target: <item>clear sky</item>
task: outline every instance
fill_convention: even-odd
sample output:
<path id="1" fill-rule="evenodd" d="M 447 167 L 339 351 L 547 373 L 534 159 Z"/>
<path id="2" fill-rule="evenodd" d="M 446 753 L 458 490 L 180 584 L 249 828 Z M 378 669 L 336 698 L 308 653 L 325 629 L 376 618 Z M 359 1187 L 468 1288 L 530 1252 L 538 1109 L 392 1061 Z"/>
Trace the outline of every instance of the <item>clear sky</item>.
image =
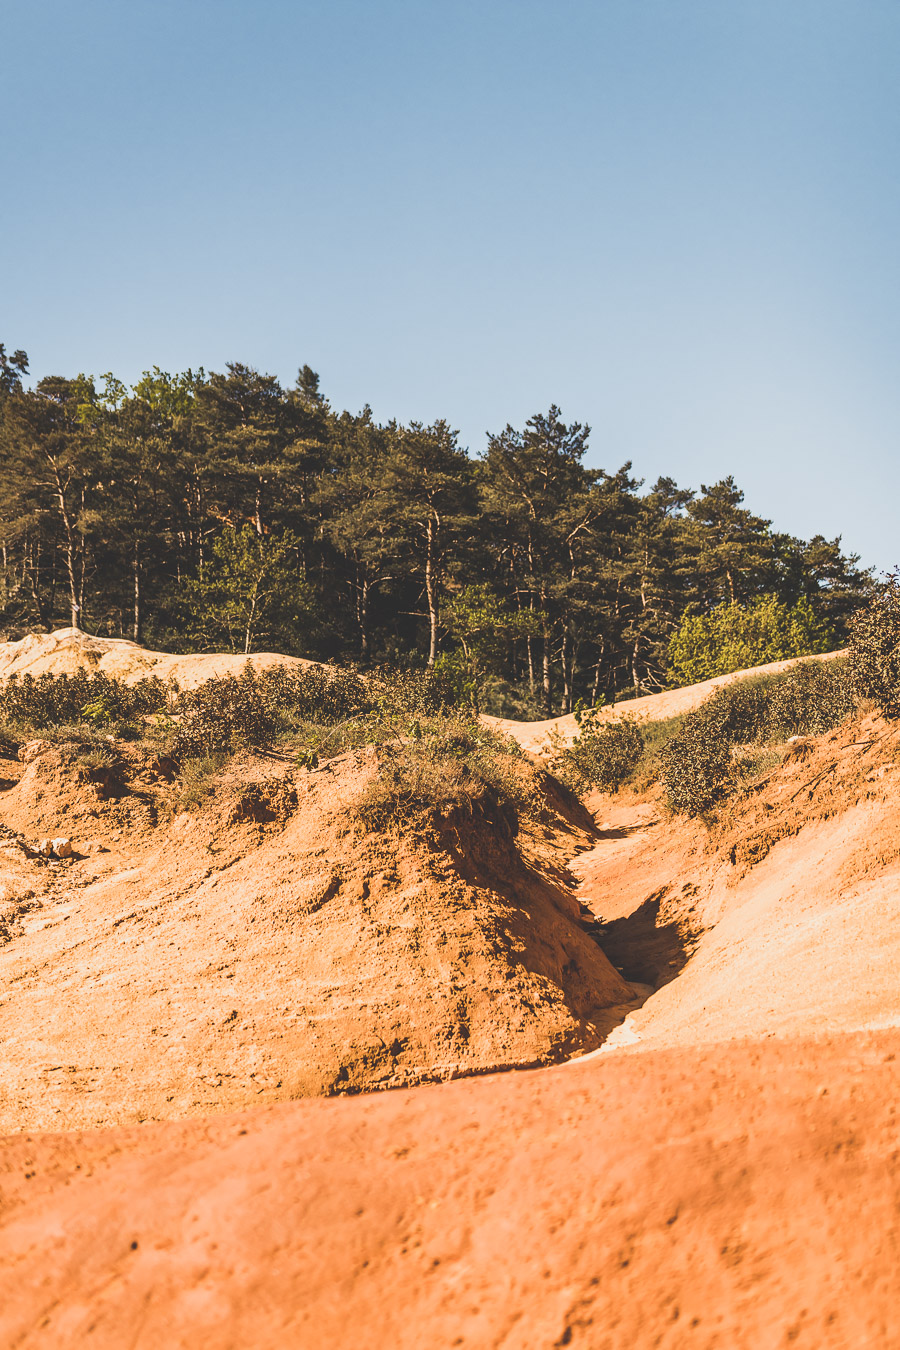
<path id="1" fill-rule="evenodd" d="M 900 562 L 898 435 L 900 420 L 900 3 L 888 0 L 33 0 L 4 3 L 0 31 L 0 277 L 0 342 L 29 351 L 33 375 L 114 372 L 129 381 L 154 364 L 173 370 L 242 360 L 292 381 L 304 361 L 320 372 L 323 390 L 339 409 L 371 404 L 378 418 L 448 418 L 472 452 L 483 448 L 486 433 L 559 402 L 565 416 L 592 424 L 591 463 L 612 470 L 628 458 L 648 483 L 663 472 L 694 488 L 733 472 L 753 510 L 795 534 L 843 534 L 845 546 L 882 570 Z"/>

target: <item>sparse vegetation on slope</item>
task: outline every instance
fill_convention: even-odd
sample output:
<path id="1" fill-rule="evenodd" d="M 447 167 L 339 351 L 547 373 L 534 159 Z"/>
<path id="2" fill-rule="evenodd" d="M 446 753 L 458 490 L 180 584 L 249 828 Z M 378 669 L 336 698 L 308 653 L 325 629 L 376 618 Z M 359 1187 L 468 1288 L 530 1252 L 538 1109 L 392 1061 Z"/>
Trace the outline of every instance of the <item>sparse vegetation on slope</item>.
<path id="1" fill-rule="evenodd" d="M 721 688 L 685 717 L 680 728 L 659 751 L 660 777 L 672 810 L 689 815 L 700 815 L 709 811 L 747 774 L 734 752 L 738 746 L 769 746 L 782 744 L 791 736 L 820 734 L 844 721 L 856 706 L 845 660 L 826 663 L 804 663 L 781 675 L 760 680 L 748 679 Z M 755 762 L 752 756 L 747 763 L 751 768 Z"/>
<path id="2" fill-rule="evenodd" d="M 643 731 L 635 719 L 626 717 L 618 721 L 601 721 L 596 709 L 575 713 L 579 731 L 574 743 L 556 753 L 552 761 L 554 772 L 568 785 L 578 792 L 598 788 L 605 791 L 614 791 L 630 780 L 644 752 L 645 742 Z"/>

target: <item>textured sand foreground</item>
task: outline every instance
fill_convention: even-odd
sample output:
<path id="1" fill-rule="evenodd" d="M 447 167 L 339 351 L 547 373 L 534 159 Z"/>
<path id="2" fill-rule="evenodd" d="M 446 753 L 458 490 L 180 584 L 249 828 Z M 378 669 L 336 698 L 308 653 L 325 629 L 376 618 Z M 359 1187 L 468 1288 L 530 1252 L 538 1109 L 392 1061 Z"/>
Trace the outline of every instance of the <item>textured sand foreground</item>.
<path id="1" fill-rule="evenodd" d="M 209 1120 L 7 1142 L 0 1155 L 3 1207 L 0 1228 L 0 1343 L 28 1350 L 46 1347 L 202 1347 L 206 1350 L 282 1347 L 466 1347 L 716 1348 L 895 1346 L 900 1338 L 900 1181 L 896 1111 L 900 1034 L 885 1032 L 796 1041 L 776 1040 L 618 1057 L 357 1099 L 307 1101 Z"/>

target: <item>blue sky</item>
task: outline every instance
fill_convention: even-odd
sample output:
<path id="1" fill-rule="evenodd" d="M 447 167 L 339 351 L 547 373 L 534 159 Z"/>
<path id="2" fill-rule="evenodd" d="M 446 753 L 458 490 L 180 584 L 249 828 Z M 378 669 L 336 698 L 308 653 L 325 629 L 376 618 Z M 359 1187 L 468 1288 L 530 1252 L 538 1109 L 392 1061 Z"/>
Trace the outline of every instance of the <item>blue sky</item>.
<path id="1" fill-rule="evenodd" d="M 4 132 L 0 149 L 0 342 L 29 350 L 34 374 L 114 371 L 128 381 L 153 364 L 172 370 L 243 360 L 291 381 L 304 361 L 318 370 L 331 403 L 356 410 L 369 401 L 378 417 L 448 419 L 475 452 L 488 432 L 558 402 L 566 416 L 592 424 L 591 463 L 613 469 L 628 458 L 648 483 L 663 472 L 692 487 L 733 472 L 753 510 L 793 533 L 836 535 L 878 569 L 900 563 L 897 518 L 900 411 L 900 5 L 874 0 L 289 0 L 33 0 L 4 8 L 0 79 Z"/>

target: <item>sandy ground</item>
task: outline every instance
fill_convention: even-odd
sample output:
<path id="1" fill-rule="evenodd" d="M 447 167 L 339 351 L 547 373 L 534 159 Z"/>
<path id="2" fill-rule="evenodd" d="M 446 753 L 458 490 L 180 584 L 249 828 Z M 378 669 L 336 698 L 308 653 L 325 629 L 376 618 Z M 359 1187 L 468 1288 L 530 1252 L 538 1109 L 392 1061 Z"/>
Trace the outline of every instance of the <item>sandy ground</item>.
<path id="1" fill-rule="evenodd" d="M 368 1350 L 454 1346 L 522 1350 L 574 1345 L 589 1350 L 750 1350 L 894 1347 L 900 1342 L 900 1175 L 896 1166 L 899 1034 L 885 1032 L 810 1040 L 769 1040 L 634 1055 L 365 1098 L 297 1103 L 235 1116 L 100 1133 L 11 1140 L 0 1154 L 0 1344 L 20 1350 L 93 1346 L 119 1350 L 239 1349 Z"/>
<path id="2" fill-rule="evenodd" d="M 0 818 L 18 837 L 0 844 L 0 1040 L 0 1132 L 123 1124 L 330 1093 L 389 1088 L 559 1059 L 596 1047 L 635 1004 L 635 994 L 585 930 L 567 859 L 591 843 L 590 818 L 571 798 L 572 815 L 546 775 L 520 762 L 518 770 L 547 797 L 539 820 L 523 822 L 515 835 L 505 819 L 463 815 L 420 837 L 368 831 L 355 822 L 352 809 L 377 770 L 374 752 L 344 755 L 311 773 L 273 758 L 233 762 L 202 809 L 165 818 L 172 788 L 150 770 L 124 772 L 119 795 L 102 801 L 63 752 L 46 747 L 0 795 Z M 76 857 L 56 864 L 24 854 L 22 844 L 65 833 L 71 837 Z"/>
<path id="3" fill-rule="evenodd" d="M 900 1050 L 900 811 L 900 728 L 869 715 L 814 742 L 797 744 L 755 789 L 739 795 L 709 824 L 669 819 L 653 794 L 595 798 L 595 827 L 559 798 L 527 840 L 478 829 L 441 853 L 417 840 L 358 849 L 341 825 L 341 801 L 367 772 L 364 761 L 337 767 L 329 789 L 300 788 L 297 806 L 263 824 L 234 814 L 249 777 L 265 777 L 260 764 L 244 765 L 205 818 L 155 827 L 112 802 L 83 819 L 83 860 L 39 877 L 9 832 L 49 831 L 79 806 L 58 766 L 42 785 L 37 769 L 0 793 L 0 880 L 10 888 L 0 899 L 0 1038 L 10 1137 L 0 1144 L 0 1346 L 16 1347 L 404 1347 L 762 1350 L 778 1347 L 892 1350 L 900 1341 L 897 1067 Z M 365 1095 L 283 1100 L 332 1004 L 335 1058 L 366 1087 L 389 1085 L 404 1056 L 358 1051 L 387 1008 L 416 1032 L 415 1062 L 487 1068 L 502 1061 L 513 1071 Z M 278 1064 L 255 1109 L 204 1070 L 228 1052 L 229 1071 L 245 1092 L 254 1044 Z M 552 1068 L 514 1070 L 527 1039 L 576 1056 Z M 137 1099 L 114 1085 L 118 1079 L 156 1087 L 145 1125 L 122 1127 Z M 673 716 L 709 689 L 657 695 L 656 716 Z M 40 1133 L 54 1117 L 69 1125 L 104 1118 L 114 1127 L 85 1133 Z M 317 879 L 340 864 L 342 883 L 318 905 Z M 78 1072 L 119 1043 L 96 1084 Z M 158 1098 L 167 1057 L 182 1095 Z M 241 972 L 240 1020 L 222 1021 Z M 313 914 L 299 917 L 296 899 L 312 884 Z M 159 1050 L 185 1032 L 190 1052 Z M 62 896 L 80 866 L 88 881 Z"/>
<path id="4" fill-rule="evenodd" d="M 181 656 L 155 652 L 125 639 L 95 638 L 74 628 L 63 628 L 48 634 L 29 635 L 19 641 L 0 643 L 0 680 L 12 676 L 72 673 L 77 670 L 100 671 L 112 677 L 130 682 L 153 676 L 163 680 L 174 679 L 181 688 L 192 688 L 211 677 L 241 673 L 248 661 L 258 671 L 280 666 L 297 667 L 312 664 L 304 659 L 269 653 L 255 653 L 250 657 L 221 653 Z"/>
<path id="5" fill-rule="evenodd" d="M 740 671 L 681 688 L 610 704 L 599 711 L 603 720 L 617 720 L 623 717 L 631 717 L 639 721 L 660 721 L 687 713 L 698 707 L 713 691 L 748 675 L 772 675 L 781 673 L 800 663 L 798 658 L 770 663 L 756 668 L 752 672 Z M 577 734 L 578 727 L 574 713 L 562 716 L 528 723 L 493 717 L 485 717 L 487 722 L 513 737 L 527 750 L 541 756 L 554 748 L 551 737 L 561 745 L 570 744 Z M 802 658 L 802 660 L 831 660 L 846 655 L 844 650 L 819 656 Z"/>

